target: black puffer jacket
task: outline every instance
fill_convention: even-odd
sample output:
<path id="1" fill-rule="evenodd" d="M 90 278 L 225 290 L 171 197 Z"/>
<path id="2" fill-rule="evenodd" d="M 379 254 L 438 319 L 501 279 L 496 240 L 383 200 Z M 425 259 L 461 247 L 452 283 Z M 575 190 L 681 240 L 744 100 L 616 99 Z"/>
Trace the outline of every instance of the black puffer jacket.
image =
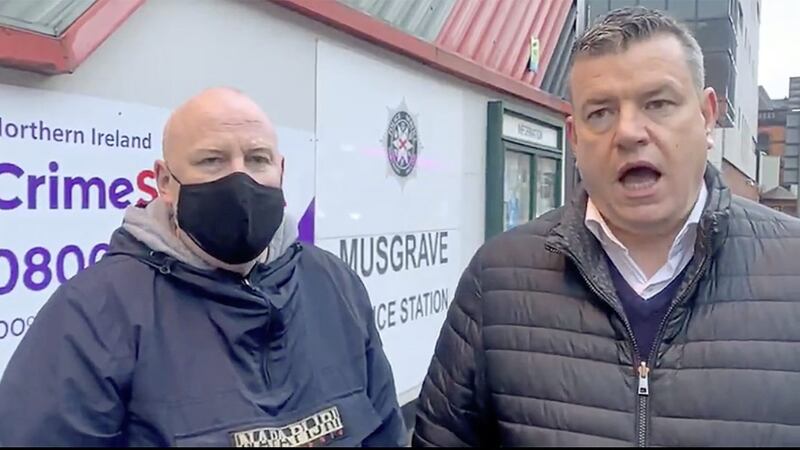
<path id="1" fill-rule="evenodd" d="M 629 326 L 616 295 L 600 245 L 584 225 L 585 193 L 569 206 L 489 241 L 477 254 L 461 280 L 421 392 L 414 445 L 455 446 L 560 446 L 564 445 L 743 446 L 800 445 L 800 221 L 731 195 L 711 166 L 705 174 L 710 196 L 698 230 L 696 253 L 661 328 L 648 365 L 649 395 L 639 395 L 638 359 Z"/>

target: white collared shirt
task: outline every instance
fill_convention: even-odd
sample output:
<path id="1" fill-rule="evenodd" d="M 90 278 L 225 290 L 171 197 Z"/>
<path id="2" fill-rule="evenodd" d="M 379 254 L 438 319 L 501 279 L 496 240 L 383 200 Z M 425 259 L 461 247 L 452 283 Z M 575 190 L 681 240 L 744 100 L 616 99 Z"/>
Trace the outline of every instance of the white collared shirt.
<path id="1" fill-rule="evenodd" d="M 614 235 L 590 198 L 587 203 L 585 225 L 597 238 L 605 251 L 619 272 L 632 289 L 645 300 L 653 297 L 669 285 L 683 270 L 688 264 L 694 254 L 694 247 L 697 234 L 697 229 L 706 201 L 708 193 L 705 183 L 703 183 L 697 200 L 686 222 L 674 240 L 665 265 L 660 268 L 653 276 L 648 279 L 637 263 L 633 259 L 628 250 Z"/>

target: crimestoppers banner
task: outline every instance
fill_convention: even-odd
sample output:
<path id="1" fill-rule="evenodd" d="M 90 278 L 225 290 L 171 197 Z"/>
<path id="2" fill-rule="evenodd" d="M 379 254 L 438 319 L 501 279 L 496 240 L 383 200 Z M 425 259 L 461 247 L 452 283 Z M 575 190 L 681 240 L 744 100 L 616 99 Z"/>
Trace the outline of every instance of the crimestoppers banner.
<path id="1" fill-rule="evenodd" d="M 0 374 L 41 307 L 58 285 L 99 260 L 106 251 L 110 235 L 121 223 L 125 208 L 140 201 L 150 201 L 158 195 L 152 165 L 161 155 L 162 128 L 170 113 L 168 109 L 70 94 L 0 85 L 0 241 Z M 313 185 L 314 161 L 314 137 L 312 132 L 278 128 L 279 144 L 287 159 L 285 187 L 289 212 L 301 219 L 302 238 L 313 241 Z"/>

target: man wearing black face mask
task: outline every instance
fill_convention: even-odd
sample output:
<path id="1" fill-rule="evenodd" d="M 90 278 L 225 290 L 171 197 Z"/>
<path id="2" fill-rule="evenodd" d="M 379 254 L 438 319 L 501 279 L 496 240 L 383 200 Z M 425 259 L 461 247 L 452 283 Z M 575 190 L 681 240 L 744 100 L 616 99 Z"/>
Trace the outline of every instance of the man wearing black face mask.
<path id="1" fill-rule="evenodd" d="M 120 446 L 316 446 L 329 444 L 351 446 L 403 446 L 407 437 L 396 399 L 392 371 L 382 349 L 367 293 L 357 276 L 331 254 L 296 241 L 296 224 L 284 211 L 282 164 L 274 129 L 259 107 L 238 92 L 215 88 L 199 95 L 176 110 L 164 130 L 164 159 L 155 165 L 160 198 L 143 207 L 130 207 L 103 260 L 61 286 L 42 309 L 11 360 L 0 382 L 0 446 L 63 445 Z"/>

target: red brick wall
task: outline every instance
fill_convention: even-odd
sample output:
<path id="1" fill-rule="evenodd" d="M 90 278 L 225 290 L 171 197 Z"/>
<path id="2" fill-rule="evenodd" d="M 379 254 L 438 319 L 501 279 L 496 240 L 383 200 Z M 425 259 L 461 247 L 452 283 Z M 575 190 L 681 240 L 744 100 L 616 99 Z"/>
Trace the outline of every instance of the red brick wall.
<path id="1" fill-rule="evenodd" d="M 781 126 L 763 126 L 758 128 L 759 133 L 765 133 L 769 136 L 770 142 L 768 153 L 769 156 L 783 156 L 785 143 L 785 127 Z"/>
<path id="2" fill-rule="evenodd" d="M 725 182 L 734 194 L 750 199 L 757 202 L 759 199 L 759 194 L 758 187 L 754 182 L 752 185 L 748 182 L 751 180 L 734 166 L 727 161 L 723 160 L 722 174 Z"/>

